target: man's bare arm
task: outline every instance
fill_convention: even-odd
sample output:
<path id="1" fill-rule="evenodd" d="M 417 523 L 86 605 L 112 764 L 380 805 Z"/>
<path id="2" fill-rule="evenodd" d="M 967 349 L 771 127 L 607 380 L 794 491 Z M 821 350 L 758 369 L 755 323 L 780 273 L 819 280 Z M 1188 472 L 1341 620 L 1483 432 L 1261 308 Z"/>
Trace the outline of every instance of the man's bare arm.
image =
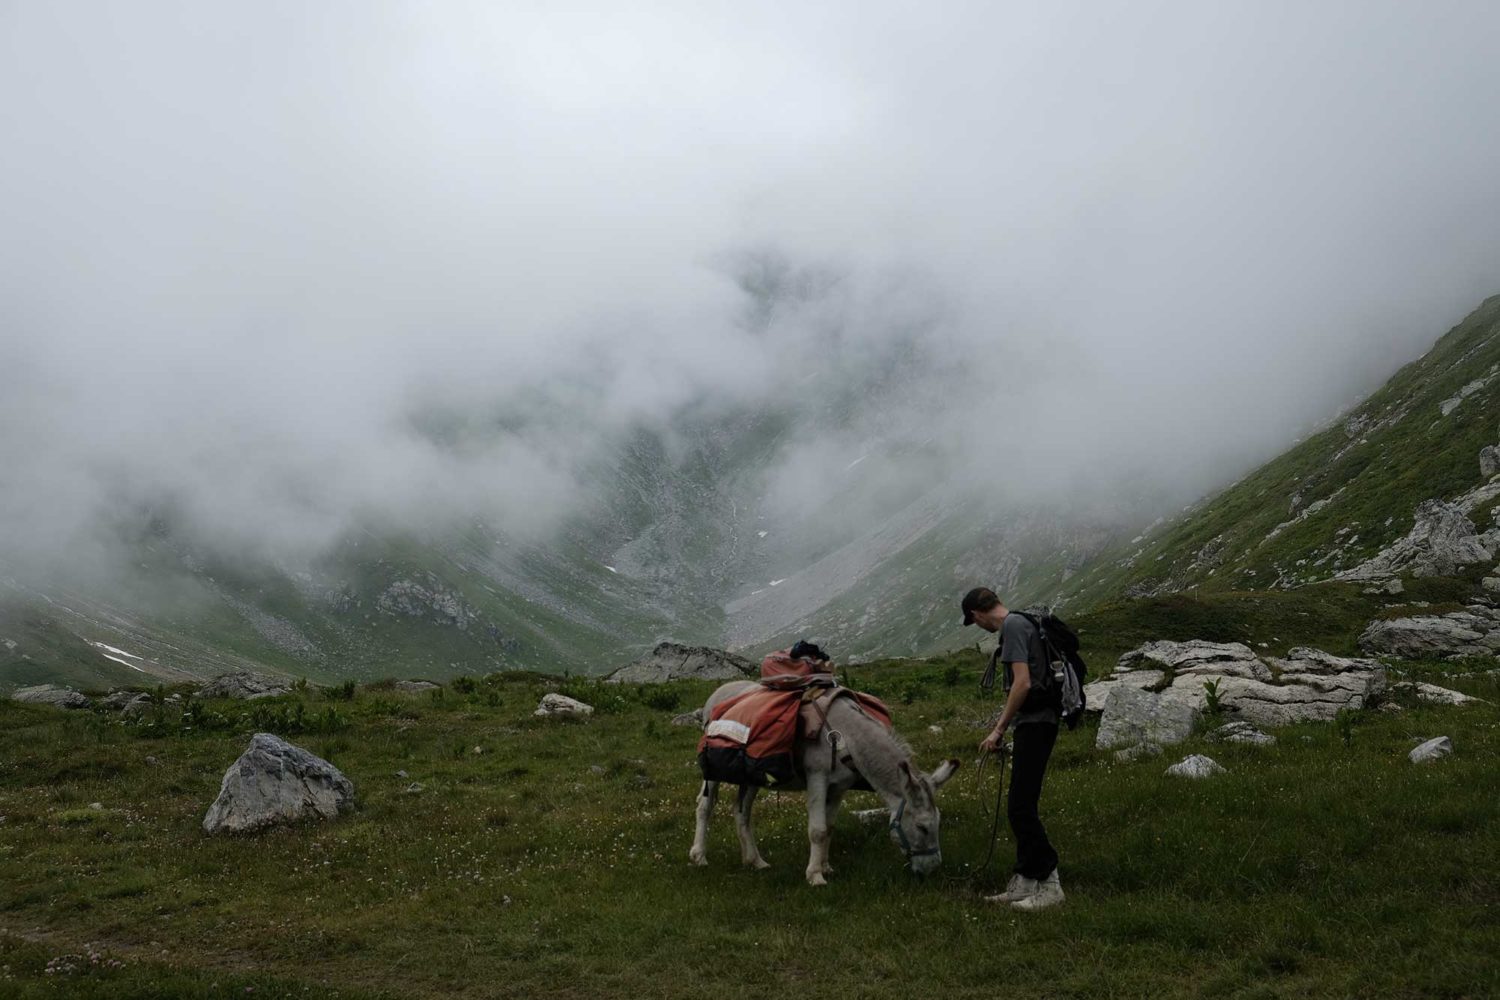
<path id="1" fill-rule="evenodd" d="M 995 728 L 980 744 L 980 751 L 985 752 L 993 751 L 999 744 L 1005 732 L 1025 701 L 1031 685 L 1029 665 L 1024 662 L 1011 663 L 1012 682 L 1005 706 Z"/>

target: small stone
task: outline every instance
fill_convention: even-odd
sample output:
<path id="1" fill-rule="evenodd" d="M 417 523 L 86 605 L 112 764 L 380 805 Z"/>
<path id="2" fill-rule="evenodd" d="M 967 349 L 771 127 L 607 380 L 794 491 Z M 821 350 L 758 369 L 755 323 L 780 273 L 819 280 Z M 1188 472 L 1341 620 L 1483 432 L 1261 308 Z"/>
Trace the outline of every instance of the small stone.
<path id="1" fill-rule="evenodd" d="M 1113 754 L 1116 761 L 1126 763 L 1151 757 L 1159 756 L 1164 753 L 1163 747 L 1156 743 L 1146 742 L 1118 750 Z"/>
<path id="2" fill-rule="evenodd" d="M 1206 778 L 1216 774 L 1226 773 L 1223 767 L 1205 755 L 1194 754 L 1171 766 L 1164 771 L 1165 775 L 1198 779 Z"/>
<path id="3" fill-rule="evenodd" d="M 409 777 L 408 772 L 404 769 L 400 769 L 395 772 L 395 776 L 403 779 Z"/>
<path id="4" fill-rule="evenodd" d="M 1261 746 L 1268 746 L 1276 744 L 1276 738 L 1243 721 L 1235 721 L 1222 726 L 1208 734 L 1208 738 L 1216 741 Z"/>
<path id="5" fill-rule="evenodd" d="M 147 755 L 144 759 L 145 763 L 150 766 L 159 766 L 161 763 L 159 759 L 152 755 Z"/>
<path id="6" fill-rule="evenodd" d="M 1410 762 L 1414 764 L 1435 761 L 1447 756 L 1453 752 L 1453 745 L 1449 737 L 1442 736 L 1425 741 L 1411 751 L 1409 755 Z"/>
<path id="7" fill-rule="evenodd" d="M 889 810 L 882 808 L 873 808 L 853 811 L 850 813 L 856 821 L 862 824 L 871 825 L 888 822 L 890 817 Z"/>
<path id="8" fill-rule="evenodd" d="M 1397 714 L 1401 713 L 1405 710 L 1400 704 L 1390 701 L 1384 701 L 1379 706 L 1379 711 L 1388 714 Z"/>
<path id="9" fill-rule="evenodd" d="M 602 776 L 606 773 L 606 769 L 603 766 L 596 764 L 589 766 L 589 771 L 596 776 Z"/>
<path id="10" fill-rule="evenodd" d="M 671 720 L 671 725 L 675 726 L 692 727 L 701 727 L 702 723 L 702 709 L 696 709 L 690 712 L 677 715 Z"/>
<path id="11" fill-rule="evenodd" d="M 475 755 L 482 755 L 484 751 L 482 746 L 477 745 L 473 747 L 471 752 Z"/>
<path id="12" fill-rule="evenodd" d="M 99 811 L 103 810 L 103 806 L 101 802 L 93 802 L 89 804 L 88 808 L 92 810 Z"/>
<path id="13" fill-rule="evenodd" d="M 424 785 L 419 782 L 412 782 L 405 787 L 404 792 L 406 794 L 416 794 L 421 793 L 424 789 Z"/>
<path id="14" fill-rule="evenodd" d="M 932 724 L 927 727 L 929 733 L 936 734 L 940 734 L 944 731 L 940 725 Z"/>

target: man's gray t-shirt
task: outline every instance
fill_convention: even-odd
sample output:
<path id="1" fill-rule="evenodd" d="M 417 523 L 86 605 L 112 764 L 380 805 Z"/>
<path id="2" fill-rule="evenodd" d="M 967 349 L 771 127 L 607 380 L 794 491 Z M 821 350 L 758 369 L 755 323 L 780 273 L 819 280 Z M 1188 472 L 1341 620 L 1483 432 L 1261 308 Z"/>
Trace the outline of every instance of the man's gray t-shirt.
<path id="1" fill-rule="evenodd" d="M 1050 671 L 1038 630 L 1029 620 L 1018 613 L 1007 613 L 1002 626 L 998 650 L 1001 662 L 1007 667 L 1012 663 L 1023 662 L 1028 664 L 1033 687 L 1049 684 L 1051 679 L 1044 676 L 1043 671 Z M 1049 723 L 1056 726 L 1059 722 L 1059 713 L 1054 709 L 1047 707 L 1029 711 L 1022 709 L 1013 720 L 1013 725 L 1032 723 Z"/>

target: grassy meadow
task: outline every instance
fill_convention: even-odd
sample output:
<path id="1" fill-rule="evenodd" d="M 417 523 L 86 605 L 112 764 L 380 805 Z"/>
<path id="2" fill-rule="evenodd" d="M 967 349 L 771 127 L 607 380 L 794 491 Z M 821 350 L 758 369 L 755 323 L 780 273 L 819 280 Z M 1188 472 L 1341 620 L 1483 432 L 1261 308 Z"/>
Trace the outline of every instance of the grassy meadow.
<path id="1" fill-rule="evenodd" d="M 832 884 L 807 887 L 804 803 L 795 793 L 763 795 L 757 815 L 769 872 L 742 871 L 726 802 L 719 803 L 707 869 L 686 864 L 697 779 L 694 730 L 669 723 L 708 694 L 706 682 L 635 688 L 517 674 L 454 681 L 436 693 L 402 694 L 382 685 L 301 692 L 268 702 L 166 705 L 134 726 L 103 716 L 0 701 L 0 997 L 768 997 L 1051 996 L 1080 997 L 1486 997 L 1500 992 L 1500 686 L 1492 672 L 1447 681 L 1491 703 L 1460 708 L 1415 705 L 1278 731 L 1279 745 L 1265 750 L 1191 742 L 1158 759 L 1122 765 L 1094 747 L 1091 726 L 1061 736 L 1043 807 L 1061 856 L 1067 906 L 1026 916 L 978 900 L 1003 881 L 1011 843 L 1004 833 L 997 867 L 982 873 L 994 774 L 977 784 L 973 749 L 995 704 L 975 694 L 982 661 L 971 651 L 929 661 L 894 661 L 853 668 L 848 680 L 889 700 L 923 767 L 955 754 L 967 765 L 943 792 L 944 877 L 914 881 L 882 826 L 862 826 L 848 811 L 878 804 L 871 794 L 852 793 L 835 831 Z M 360 805 L 346 818 L 243 837 L 205 837 L 199 824 L 226 768 L 257 730 L 277 732 L 336 763 L 355 783 Z M 559 687 L 598 706 L 586 723 L 532 717 L 544 691 Z M 1202 783 L 1164 777 L 1165 764 L 1198 749 L 1212 754 L 1230 773 Z M 1405 761 L 1416 738 L 1451 735 L 1457 754 L 1430 767 Z M 1413 675 L 1441 681 L 1455 665 L 1415 665 Z"/>

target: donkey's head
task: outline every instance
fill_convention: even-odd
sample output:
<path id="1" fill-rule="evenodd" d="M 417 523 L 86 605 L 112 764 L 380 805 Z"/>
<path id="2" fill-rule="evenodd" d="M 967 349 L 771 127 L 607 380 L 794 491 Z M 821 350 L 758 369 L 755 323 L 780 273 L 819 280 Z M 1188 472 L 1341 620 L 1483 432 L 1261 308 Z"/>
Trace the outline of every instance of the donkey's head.
<path id="1" fill-rule="evenodd" d="M 902 850 L 915 874 L 926 875 L 941 865 L 940 834 L 940 812 L 936 803 L 936 792 L 960 766 L 958 759 L 948 759 L 929 776 L 913 769 L 905 760 L 899 764 L 900 779 L 903 786 L 903 799 L 892 812 L 889 826 L 891 838 Z"/>

